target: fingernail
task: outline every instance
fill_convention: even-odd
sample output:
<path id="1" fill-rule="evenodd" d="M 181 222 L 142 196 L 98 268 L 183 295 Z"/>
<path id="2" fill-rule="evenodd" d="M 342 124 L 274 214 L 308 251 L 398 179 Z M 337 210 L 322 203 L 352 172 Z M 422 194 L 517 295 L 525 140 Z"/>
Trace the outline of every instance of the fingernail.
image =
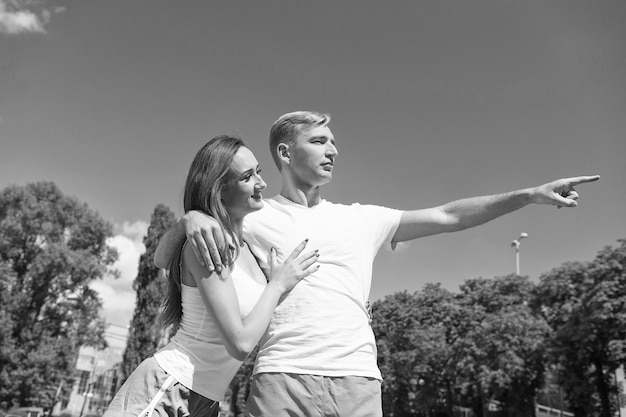
<path id="1" fill-rule="evenodd" d="M 306 237 L 305 242 L 308 242 L 309 240 L 309 238 L 307 238 Z"/>

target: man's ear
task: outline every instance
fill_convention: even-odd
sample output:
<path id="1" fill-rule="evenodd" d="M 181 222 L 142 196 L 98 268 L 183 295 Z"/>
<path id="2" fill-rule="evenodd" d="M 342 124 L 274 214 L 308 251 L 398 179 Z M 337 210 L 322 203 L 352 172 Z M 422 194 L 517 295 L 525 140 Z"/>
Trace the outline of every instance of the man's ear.
<path id="1" fill-rule="evenodd" d="M 284 143 L 280 143 L 277 147 L 277 153 L 281 161 L 288 163 L 290 162 L 289 146 L 288 145 Z"/>

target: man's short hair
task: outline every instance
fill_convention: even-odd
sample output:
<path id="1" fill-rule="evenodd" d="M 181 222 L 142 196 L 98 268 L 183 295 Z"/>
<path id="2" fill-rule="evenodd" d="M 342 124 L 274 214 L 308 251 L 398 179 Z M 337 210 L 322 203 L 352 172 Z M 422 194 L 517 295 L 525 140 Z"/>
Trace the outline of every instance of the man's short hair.
<path id="1" fill-rule="evenodd" d="M 295 139 L 302 131 L 310 129 L 314 127 L 327 125 L 330 121 L 331 117 L 327 114 L 311 111 L 295 111 L 280 116 L 273 124 L 270 131 L 269 139 L 270 151 L 273 159 L 279 170 L 281 170 L 281 165 L 277 150 L 277 146 L 281 143 L 292 144 Z"/>

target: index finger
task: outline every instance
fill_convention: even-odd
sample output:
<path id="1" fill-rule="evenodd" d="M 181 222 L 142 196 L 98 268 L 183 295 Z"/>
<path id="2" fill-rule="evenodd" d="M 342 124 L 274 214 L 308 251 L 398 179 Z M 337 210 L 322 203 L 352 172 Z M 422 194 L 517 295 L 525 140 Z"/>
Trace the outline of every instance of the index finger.
<path id="1" fill-rule="evenodd" d="M 309 239 L 307 238 L 298 245 L 292 252 L 288 257 L 286 260 L 293 260 L 293 259 L 297 258 L 304 249 Z"/>
<path id="2" fill-rule="evenodd" d="M 601 178 L 600 177 L 599 175 L 596 175 L 592 176 L 585 176 L 575 177 L 567 179 L 567 182 L 572 186 L 574 186 L 580 184 L 592 182 L 596 181 Z"/>

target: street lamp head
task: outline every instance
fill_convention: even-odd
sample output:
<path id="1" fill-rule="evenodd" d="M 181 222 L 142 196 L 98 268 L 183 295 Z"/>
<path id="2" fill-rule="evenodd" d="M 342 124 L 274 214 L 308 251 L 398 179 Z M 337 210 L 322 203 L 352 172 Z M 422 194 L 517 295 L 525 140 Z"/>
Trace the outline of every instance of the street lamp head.
<path id="1" fill-rule="evenodd" d="M 515 248 L 516 260 L 516 275 L 520 275 L 519 259 L 520 245 L 521 240 L 525 238 L 528 238 L 529 236 L 526 232 L 521 232 L 519 238 L 515 240 L 511 243 L 511 246 Z"/>

